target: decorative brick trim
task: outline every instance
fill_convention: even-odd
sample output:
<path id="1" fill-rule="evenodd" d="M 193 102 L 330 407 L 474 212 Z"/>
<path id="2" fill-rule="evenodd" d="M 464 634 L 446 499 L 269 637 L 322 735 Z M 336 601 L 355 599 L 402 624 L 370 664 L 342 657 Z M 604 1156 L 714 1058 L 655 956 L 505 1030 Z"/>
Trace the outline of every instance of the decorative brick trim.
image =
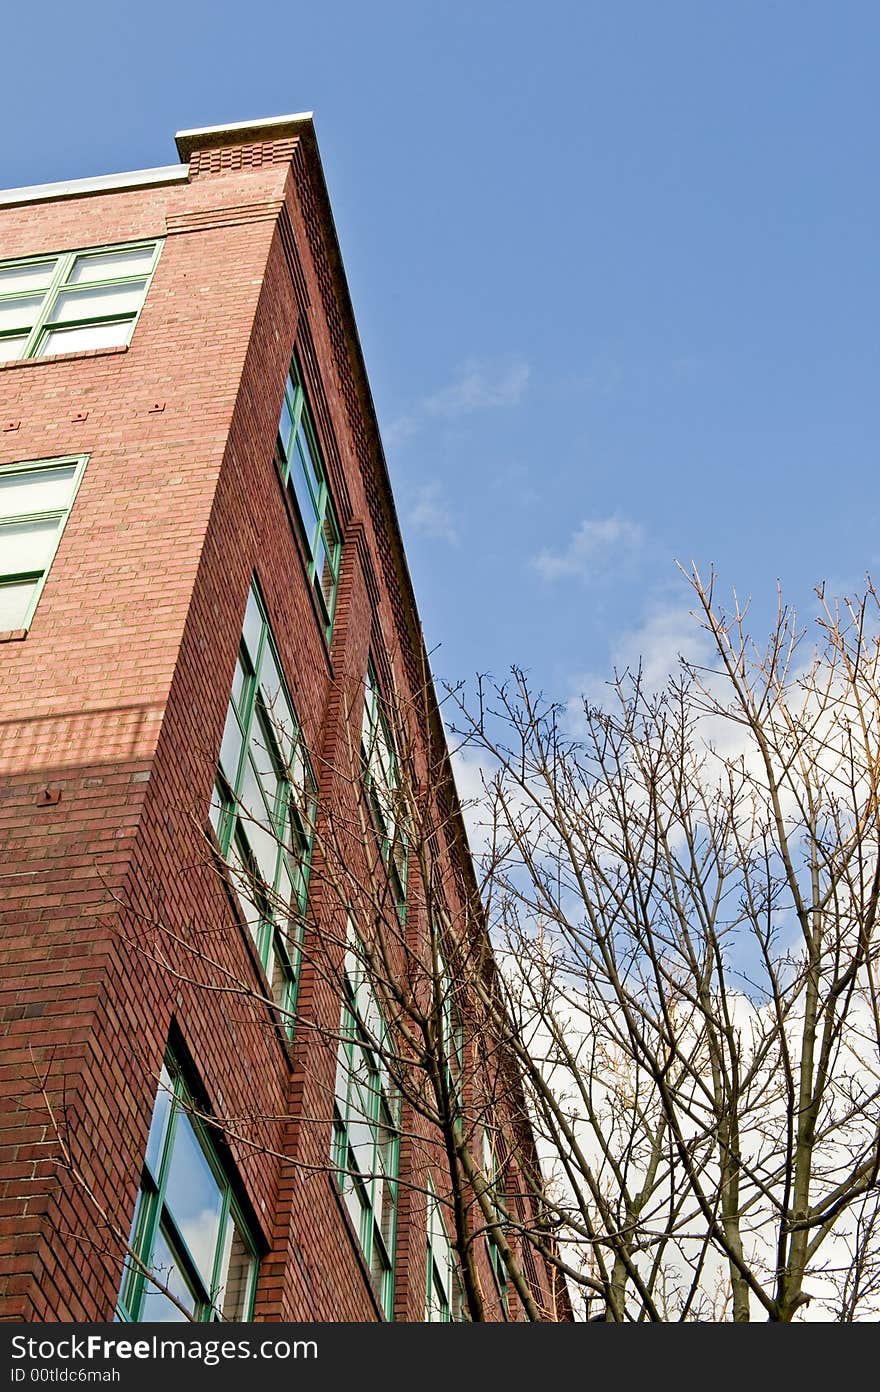
<path id="1" fill-rule="evenodd" d="M 166 215 L 166 229 L 168 234 L 205 231 L 217 227 L 235 226 L 263 221 L 274 221 L 278 217 L 283 205 L 281 199 L 274 199 L 248 204 L 236 205 L 204 210 L 194 210 L 183 213 Z"/>
<path id="2" fill-rule="evenodd" d="M 309 308 L 310 302 L 307 285 L 298 250 L 287 204 L 283 202 L 279 217 L 279 233 L 282 247 L 300 309 L 305 310 Z"/>
<path id="3" fill-rule="evenodd" d="M 259 168 L 264 165 L 290 162 L 299 143 L 298 138 L 294 137 L 286 140 L 269 140 L 246 145 L 239 145 L 217 149 L 204 149 L 194 151 L 190 160 L 189 170 L 191 179 L 245 169 Z"/>
<path id="4" fill-rule="evenodd" d="M 349 525 L 345 533 L 344 542 L 346 546 L 352 545 L 356 548 L 365 582 L 371 608 L 375 611 L 379 608 L 380 598 L 378 583 L 369 550 L 369 545 L 363 520 L 355 519 Z"/>

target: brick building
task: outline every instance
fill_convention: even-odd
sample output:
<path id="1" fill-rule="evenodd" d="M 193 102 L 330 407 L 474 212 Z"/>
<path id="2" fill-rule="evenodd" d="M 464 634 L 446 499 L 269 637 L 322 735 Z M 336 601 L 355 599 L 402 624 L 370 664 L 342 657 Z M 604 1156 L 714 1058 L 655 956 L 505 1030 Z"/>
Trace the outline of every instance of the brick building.
<path id="1" fill-rule="evenodd" d="M 556 1318 L 566 1308 L 549 1266 L 521 1237 L 533 1220 L 534 1148 L 511 1063 L 475 1027 L 462 951 L 492 980 L 468 854 L 311 121 L 301 116 L 179 134 L 176 166 L 0 193 L 0 891 L 2 898 L 0 1001 L 0 1315 L 13 1320 L 161 1319 L 418 1320 L 460 1318 L 468 1278 L 491 1319 Z M 442 1095 L 483 1158 L 483 1205 L 469 1191 L 456 1209 L 446 1134 L 431 1110 Z M 402 1078 L 410 996 L 438 1026 L 446 1077 Z M 464 1231 L 472 1258 L 467 1276 L 453 1247 Z"/>

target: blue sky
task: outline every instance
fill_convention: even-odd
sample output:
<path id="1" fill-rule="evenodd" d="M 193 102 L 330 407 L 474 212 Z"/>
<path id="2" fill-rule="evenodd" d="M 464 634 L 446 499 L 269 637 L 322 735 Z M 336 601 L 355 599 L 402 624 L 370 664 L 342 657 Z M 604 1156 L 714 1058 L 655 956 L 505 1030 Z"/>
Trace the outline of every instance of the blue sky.
<path id="1" fill-rule="evenodd" d="M 682 644 L 688 595 L 673 562 L 716 564 L 723 585 L 754 596 L 755 625 L 763 631 L 774 608 L 777 577 L 791 600 L 808 609 L 814 582 L 847 592 L 878 566 L 878 159 L 876 79 L 880 7 L 868 2 L 649 0 L 447 3 L 211 4 L 190 0 L 139 7 L 86 2 L 22 7 L 1 93 L 0 186 L 13 186 L 175 162 L 175 129 L 312 109 L 434 671 L 451 679 L 522 663 L 546 690 L 564 698 L 640 650 L 656 665 Z"/>

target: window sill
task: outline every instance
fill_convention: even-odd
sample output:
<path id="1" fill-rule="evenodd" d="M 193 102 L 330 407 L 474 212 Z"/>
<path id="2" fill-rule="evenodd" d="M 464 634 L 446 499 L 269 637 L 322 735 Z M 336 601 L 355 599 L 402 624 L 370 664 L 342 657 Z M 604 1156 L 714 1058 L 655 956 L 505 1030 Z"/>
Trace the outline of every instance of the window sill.
<path id="1" fill-rule="evenodd" d="M 34 367 L 62 362 L 123 354 L 129 352 L 129 345 L 115 345 L 102 348 L 12 360 L 0 363 L 0 371 Z"/>
<path id="2" fill-rule="evenodd" d="M 25 628 L 10 630 L 0 631 L 0 643 L 19 641 L 24 640 L 27 636 L 29 630 Z"/>

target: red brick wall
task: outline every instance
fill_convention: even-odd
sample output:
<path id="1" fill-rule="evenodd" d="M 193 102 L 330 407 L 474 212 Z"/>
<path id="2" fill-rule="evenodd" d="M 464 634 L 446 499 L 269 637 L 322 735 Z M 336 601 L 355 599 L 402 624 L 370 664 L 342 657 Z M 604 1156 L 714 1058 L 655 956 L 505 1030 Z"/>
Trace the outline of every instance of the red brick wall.
<path id="1" fill-rule="evenodd" d="M 231 425 L 285 173 L 272 167 L 206 184 L 177 185 L 1 210 L 4 256 L 24 255 L 154 236 L 167 237 L 146 303 L 129 350 L 9 365 L 0 372 L 0 417 L 21 423 L 0 435 L 0 463 L 84 452 L 90 455 L 79 492 L 26 641 L 0 644 L 0 847 L 3 907 L 1 1010 L 7 1030 L 2 1057 L 3 1149 L 0 1153 L 0 1201 L 12 1260 L 0 1260 L 0 1293 L 10 1314 L 38 1318 L 109 1314 L 119 1285 L 119 1264 L 59 1231 L 96 1239 L 101 1219 L 80 1185 L 57 1184 L 56 1143 L 39 1092 L 45 1073 L 59 1126 L 69 1120 L 84 1181 L 94 1180 L 98 1201 L 127 1233 L 174 993 L 128 940 L 136 926 L 120 906 L 130 900 L 149 909 L 154 884 L 166 884 L 174 809 L 161 752 L 185 720 L 195 718 L 186 741 L 201 740 L 199 711 L 180 713 L 169 699 Z M 236 639 L 202 663 L 202 686 L 216 686 L 216 657 L 225 657 L 225 697 L 211 693 L 211 713 L 226 698 Z M 43 807 L 36 801 L 47 784 L 61 791 L 60 802 Z M 227 226 L 228 210 L 243 207 L 242 221 Z M 263 1203 L 271 1203 L 272 1180 L 263 1176 Z M 97 1279 L 72 1278 L 86 1267 Z"/>
<path id="2" fill-rule="evenodd" d="M 269 1008 L 257 998 L 267 987 L 210 846 L 207 812 L 248 588 L 255 571 L 320 785 L 321 807 L 353 806 L 363 683 L 369 652 L 387 656 L 404 700 L 418 696 L 417 629 L 395 547 L 393 508 L 370 438 L 356 351 L 335 297 L 340 285 L 323 229 L 313 164 L 289 138 L 235 149 L 197 151 L 188 184 L 123 191 L 0 211 L 4 257 L 159 236 L 167 239 L 129 350 L 12 365 L 0 371 L 0 418 L 21 424 L 0 434 L 0 463 L 86 452 L 90 460 L 27 639 L 0 644 L 0 880 L 2 887 L 0 1109 L 0 1318 L 108 1319 L 120 1285 L 120 1248 L 112 1232 L 128 1233 L 163 1052 L 173 1027 L 217 1116 L 228 1120 L 231 1156 L 252 1225 L 264 1244 L 255 1318 L 371 1320 L 380 1316 L 328 1164 L 339 1003 L 335 974 L 345 919 L 314 865 L 294 1049 L 279 1037 Z M 325 643 L 272 453 L 282 391 L 294 344 L 299 353 L 346 541 L 332 646 Z M 422 1122 L 404 1119 L 417 1138 L 403 1148 L 395 1316 L 423 1319 L 425 1275 L 424 1199 L 405 1184 L 422 1186 L 433 1145 Z M 410 887 L 407 930 L 424 928 L 416 876 Z M 44 788 L 60 789 L 60 801 L 41 805 Z M 422 748 L 416 774 L 424 779 L 429 761 Z"/>

